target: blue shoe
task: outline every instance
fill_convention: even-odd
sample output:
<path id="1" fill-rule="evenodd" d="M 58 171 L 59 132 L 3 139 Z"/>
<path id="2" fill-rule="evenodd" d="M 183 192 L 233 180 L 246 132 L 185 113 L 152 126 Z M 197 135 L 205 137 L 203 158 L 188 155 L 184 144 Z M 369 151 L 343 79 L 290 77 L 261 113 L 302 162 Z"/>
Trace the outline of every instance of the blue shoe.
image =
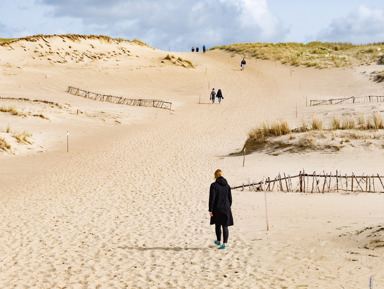
<path id="1" fill-rule="evenodd" d="M 215 244 L 220 246 L 221 244 L 221 242 L 217 241 L 216 239 L 214 242 Z"/>
<path id="2" fill-rule="evenodd" d="M 218 249 L 225 249 L 223 250 L 227 249 L 225 245 L 221 245 Z"/>

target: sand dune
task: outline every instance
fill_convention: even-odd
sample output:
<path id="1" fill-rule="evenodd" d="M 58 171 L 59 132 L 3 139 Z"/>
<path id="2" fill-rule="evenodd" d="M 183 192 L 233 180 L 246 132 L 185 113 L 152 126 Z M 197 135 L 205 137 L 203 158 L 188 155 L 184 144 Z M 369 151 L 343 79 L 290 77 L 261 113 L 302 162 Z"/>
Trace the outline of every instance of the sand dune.
<path id="1" fill-rule="evenodd" d="M 203 53 L 171 53 L 129 42 L 111 42 L 101 39 L 79 39 L 75 41 L 60 37 L 50 37 L 31 42 L 25 40 L 0 47 L 0 97 L 26 98 L 32 101 L 0 100 L 0 106 L 14 106 L 26 116 L 0 112 L 0 137 L 13 138 L 5 129 L 28 131 L 31 135 L 29 145 L 14 142 L 12 150 L 0 151 L 0 267 L 0 288 L 366 288 L 370 277 L 374 275 L 375 288 L 382 288 L 384 277 L 382 269 L 384 200 L 382 194 L 288 194 L 276 192 L 267 194 L 270 231 L 266 230 L 264 192 L 233 191 L 235 226 L 230 228 L 229 250 L 220 253 L 213 244 L 214 230 L 209 224 L 207 207 L 209 186 L 215 169 L 221 168 L 231 185 L 274 176 L 279 172 L 295 173 L 299 170 L 381 173 L 384 156 L 379 147 L 348 149 L 333 154 L 318 152 L 273 156 L 262 153 L 247 155 L 246 166 L 242 167 L 242 157 L 229 157 L 230 153 L 241 150 L 251 128 L 265 121 L 285 119 L 292 125 L 316 115 L 326 118 L 332 115 L 359 112 L 383 111 L 382 103 L 313 107 L 306 106 L 306 99 L 382 93 L 382 85 L 375 83 L 356 69 L 328 69 L 293 68 L 273 62 L 248 59 L 245 72 L 239 71 L 241 56 L 218 51 Z M 154 98 L 173 102 L 173 111 L 142 107 L 133 107 L 90 100 L 66 93 L 68 84 L 87 90 L 130 98 Z M 210 105 L 209 94 L 212 87 L 223 89 L 224 99 L 221 104 Z M 195 68 L 188 68 L 163 60 L 168 54 L 191 62 Z M 66 131 L 70 131 L 70 152 L 66 151 Z M 31 100 L 50 101 L 61 106 L 52 106 Z M 43 114 L 46 118 L 34 117 L 33 114 Z"/>

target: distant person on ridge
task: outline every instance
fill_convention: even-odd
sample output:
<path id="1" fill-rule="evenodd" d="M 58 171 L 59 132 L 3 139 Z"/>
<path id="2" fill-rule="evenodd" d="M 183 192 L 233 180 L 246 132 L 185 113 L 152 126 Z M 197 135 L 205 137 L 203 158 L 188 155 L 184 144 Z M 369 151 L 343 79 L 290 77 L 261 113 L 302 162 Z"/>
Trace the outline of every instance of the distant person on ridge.
<path id="1" fill-rule="evenodd" d="M 199 52 L 199 47 L 196 47 L 196 52 Z"/>
<path id="2" fill-rule="evenodd" d="M 210 223 L 211 225 L 215 224 L 215 231 L 217 239 L 213 242 L 220 247 L 217 249 L 227 249 L 227 245 L 229 234 L 228 226 L 234 225 L 232 212 L 231 211 L 232 200 L 231 189 L 226 180 L 223 176 L 223 172 L 219 169 L 214 172 L 215 182 L 211 184 L 210 188 L 209 199 L 209 207 Z M 223 230 L 223 241 L 221 238 L 221 227 Z"/>
<path id="3" fill-rule="evenodd" d="M 203 53 L 207 52 L 206 51 L 206 47 L 207 46 L 203 45 Z"/>
<path id="4" fill-rule="evenodd" d="M 193 46 L 191 50 L 193 53 L 195 50 L 195 48 Z"/>
<path id="5" fill-rule="evenodd" d="M 223 97 L 221 89 L 218 89 L 217 94 L 217 96 L 219 104 L 220 104 L 222 99 L 224 99 L 224 97 Z"/>
<path id="6" fill-rule="evenodd" d="M 245 58 L 245 56 L 241 62 L 241 70 L 243 71 L 245 68 L 246 63 Z"/>
<path id="7" fill-rule="evenodd" d="M 214 88 L 213 88 L 210 95 L 210 99 L 212 102 L 212 104 L 214 104 L 216 95 L 216 92 Z"/>

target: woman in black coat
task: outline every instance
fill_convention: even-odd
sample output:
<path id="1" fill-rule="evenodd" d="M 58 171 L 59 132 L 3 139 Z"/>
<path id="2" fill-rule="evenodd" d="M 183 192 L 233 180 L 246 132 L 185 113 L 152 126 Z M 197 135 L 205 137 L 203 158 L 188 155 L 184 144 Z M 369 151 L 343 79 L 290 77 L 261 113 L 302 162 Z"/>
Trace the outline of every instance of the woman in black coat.
<path id="1" fill-rule="evenodd" d="M 233 225 L 233 218 L 231 210 L 232 200 L 231 189 L 223 175 L 222 170 L 215 170 L 215 177 L 216 181 L 210 185 L 209 206 L 209 213 L 211 217 L 210 224 L 215 224 L 215 228 L 217 239 L 214 243 L 221 246 L 217 249 L 226 249 L 229 234 L 228 227 Z M 221 243 L 221 226 L 223 230 L 223 243 Z"/>

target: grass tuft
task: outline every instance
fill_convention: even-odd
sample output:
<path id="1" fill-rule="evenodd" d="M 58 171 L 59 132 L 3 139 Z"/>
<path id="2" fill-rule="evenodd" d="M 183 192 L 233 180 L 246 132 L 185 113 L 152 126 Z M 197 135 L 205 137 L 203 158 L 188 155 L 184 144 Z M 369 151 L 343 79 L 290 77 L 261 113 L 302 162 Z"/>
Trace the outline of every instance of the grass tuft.
<path id="1" fill-rule="evenodd" d="M 6 151 L 11 149 L 11 146 L 6 142 L 5 138 L 1 137 L 0 138 L 0 150 Z"/>
<path id="2" fill-rule="evenodd" d="M 12 136 L 16 139 L 18 143 L 27 144 L 31 144 L 31 141 L 27 138 L 30 138 L 32 135 L 26 131 L 22 131 L 24 132 L 13 132 L 13 134 Z"/>
<path id="3" fill-rule="evenodd" d="M 314 130 L 322 130 L 323 128 L 323 124 L 322 120 L 318 119 L 320 118 L 314 117 L 311 122 L 311 129 Z"/>

